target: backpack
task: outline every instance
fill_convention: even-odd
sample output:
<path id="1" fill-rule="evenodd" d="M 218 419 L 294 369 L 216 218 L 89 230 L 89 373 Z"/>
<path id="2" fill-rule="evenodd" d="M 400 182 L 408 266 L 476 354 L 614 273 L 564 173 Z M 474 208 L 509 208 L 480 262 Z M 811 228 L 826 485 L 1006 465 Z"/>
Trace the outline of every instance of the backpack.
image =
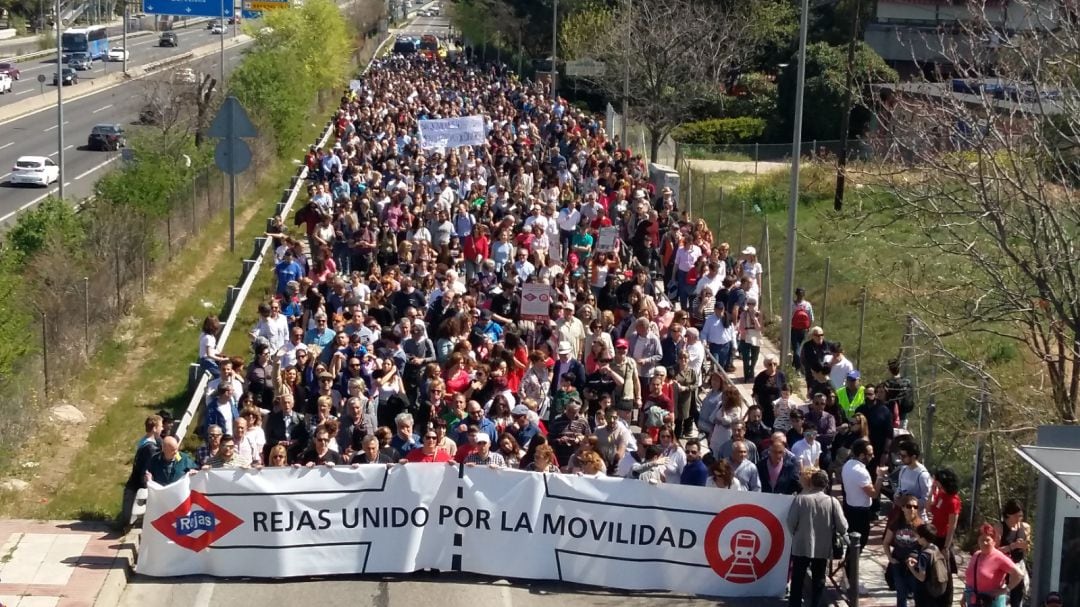
<path id="1" fill-rule="evenodd" d="M 935 598 L 943 596 L 948 589 L 950 578 L 949 564 L 943 552 L 935 546 L 931 546 L 926 551 L 930 556 L 930 561 L 927 567 L 927 574 L 925 582 L 927 591 L 930 596 Z"/>
<path id="2" fill-rule="evenodd" d="M 805 309 L 800 307 L 795 309 L 792 316 L 791 324 L 791 328 L 797 330 L 806 330 L 810 328 L 811 324 L 810 316 Z"/>

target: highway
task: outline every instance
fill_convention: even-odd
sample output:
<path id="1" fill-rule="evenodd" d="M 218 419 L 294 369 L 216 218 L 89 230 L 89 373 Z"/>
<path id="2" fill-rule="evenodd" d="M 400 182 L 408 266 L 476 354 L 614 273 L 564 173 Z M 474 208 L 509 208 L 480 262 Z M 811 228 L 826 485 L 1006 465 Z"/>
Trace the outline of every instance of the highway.
<path id="1" fill-rule="evenodd" d="M 190 28 L 173 30 L 179 37 L 179 47 L 157 47 L 159 34 L 155 33 L 129 39 L 128 44 L 130 55 L 128 64 L 130 68 L 189 51 L 193 48 L 217 41 L 217 36 L 210 34 L 203 22 L 192 24 Z M 17 64 L 21 72 L 20 80 L 13 82 L 13 93 L 0 95 L 0 107 L 23 100 L 30 95 L 41 94 L 42 88 L 37 80 L 38 75 L 46 76 L 45 94 L 51 93 L 55 98 L 55 89 L 52 85 L 52 79 L 56 67 L 55 56 L 21 62 Z M 88 81 L 105 74 L 119 72 L 122 68 L 122 62 L 112 62 L 94 61 L 93 70 L 79 72 L 80 81 Z M 110 47 L 122 47 L 120 34 L 110 31 Z M 231 27 L 227 33 L 227 37 L 232 35 Z M 76 89 L 85 85 L 81 82 Z"/>
<path id="2" fill-rule="evenodd" d="M 118 153 L 83 150 L 91 128 L 98 123 L 118 123 L 129 126 L 135 121 L 142 106 L 143 79 L 137 79 L 64 103 L 65 169 L 65 198 L 76 202 L 92 193 L 94 184 L 103 169 L 119 159 Z M 0 126 L 0 224 L 7 223 L 18 211 L 35 204 L 57 189 L 55 185 L 49 189 L 8 185 L 8 177 L 16 159 L 24 155 L 46 155 L 57 159 L 56 105 L 46 109 L 15 119 Z M 132 59 L 128 67 L 157 60 L 214 42 L 218 39 L 203 28 L 180 32 L 180 48 L 156 48 L 157 37 L 136 39 L 142 46 L 131 45 Z M 180 67 L 190 67 L 197 72 L 218 73 L 218 55 L 214 54 L 192 62 L 166 69 L 160 74 L 150 75 L 147 79 L 161 77 Z M 239 61 L 245 46 L 226 48 L 226 69 L 231 70 Z M 28 82 L 25 73 L 16 90 L 32 86 L 34 93 L 39 91 L 35 71 Z M 47 83 L 46 94 L 55 97 L 56 89 Z M 109 70 L 119 70 L 119 63 L 108 65 Z M 50 80 L 53 65 L 47 65 Z M 94 72 L 102 73 L 100 64 Z"/>

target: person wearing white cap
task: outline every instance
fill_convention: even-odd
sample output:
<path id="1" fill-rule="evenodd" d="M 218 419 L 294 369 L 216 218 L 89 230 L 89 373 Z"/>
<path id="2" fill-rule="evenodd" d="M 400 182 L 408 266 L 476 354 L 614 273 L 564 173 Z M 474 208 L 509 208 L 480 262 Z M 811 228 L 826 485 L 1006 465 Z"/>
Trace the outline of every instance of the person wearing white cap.
<path id="1" fill-rule="evenodd" d="M 476 449 L 465 458 L 464 463 L 468 466 L 484 465 L 494 468 L 502 468 L 507 467 L 506 461 L 500 453 L 491 451 L 491 437 L 487 434 L 482 432 L 477 435 L 477 440 Z"/>
<path id="2" fill-rule="evenodd" d="M 584 388 L 586 377 L 584 365 L 580 361 L 573 357 L 573 351 L 568 341 L 561 341 L 558 346 L 557 351 L 558 356 L 552 369 L 551 387 L 549 391 L 550 395 L 557 395 L 562 383 L 568 375 L 574 378 L 573 384 L 576 390 L 580 391 Z M 557 410 L 557 407 L 551 406 L 548 410 L 549 421 L 562 412 Z"/>
<path id="3" fill-rule="evenodd" d="M 763 274 L 763 269 L 762 264 L 758 261 L 756 248 L 752 246 L 747 246 L 742 252 L 743 258 L 739 265 L 739 272 L 741 276 L 750 278 L 750 287 L 747 293 L 748 297 L 759 299 L 760 290 L 760 286 Z"/>

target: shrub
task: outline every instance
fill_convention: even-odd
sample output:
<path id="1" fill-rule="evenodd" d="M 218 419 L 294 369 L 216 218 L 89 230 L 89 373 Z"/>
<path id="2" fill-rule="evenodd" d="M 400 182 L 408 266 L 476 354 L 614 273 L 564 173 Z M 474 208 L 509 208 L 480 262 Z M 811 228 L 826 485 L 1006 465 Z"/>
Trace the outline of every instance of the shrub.
<path id="1" fill-rule="evenodd" d="M 705 145 L 724 145 L 750 142 L 760 137 L 764 132 L 766 125 L 765 119 L 754 117 L 745 116 L 734 118 L 717 118 L 688 123 L 678 127 L 674 135 L 675 139 L 683 143 Z"/>

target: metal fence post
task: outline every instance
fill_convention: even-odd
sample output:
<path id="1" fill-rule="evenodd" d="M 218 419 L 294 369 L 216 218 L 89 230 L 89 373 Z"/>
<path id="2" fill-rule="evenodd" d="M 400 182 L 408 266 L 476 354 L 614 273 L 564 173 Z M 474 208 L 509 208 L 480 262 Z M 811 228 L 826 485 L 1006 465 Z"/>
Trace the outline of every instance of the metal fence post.
<path id="1" fill-rule="evenodd" d="M 721 185 L 719 189 L 718 209 L 717 214 L 717 219 L 718 223 L 717 227 L 718 231 L 723 229 L 723 210 L 725 199 L 725 193 L 724 186 Z"/>
<path id="2" fill-rule="evenodd" d="M 831 257 L 827 256 L 825 260 L 824 283 L 824 289 L 821 307 L 821 312 L 819 326 L 823 329 L 825 328 L 827 305 L 829 291 L 830 275 Z"/>
<path id="3" fill-rule="evenodd" d="M 45 400 L 49 401 L 49 363 L 47 325 L 47 312 L 41 311 L 42 335 L 42 359 L 43 363 L 44 393 Z"/>
<path id="4" fill-rule="evenodd" d="M 739 230 L 739 241 L 736 247 L 737 250 L 742 251 L 745 246 L 745 232 L 746 210 L 746 201 L 744 197 L 741 201 L 740 227 Z"/>
<path id="5" fill-rule="evenodd" d="M 171 261 L 172 259 L 171 244 L 172 246 L 171 225 L 171 208 L 167 211 L 166 220 L 167 244 L 167 252 L 168 260 Z"/>
<path id="6" fill-rule="evenodd" d="M 859 333 L 856 357 L 856 368 L 861 368 L 861 356 L 863 343 L 865 324 L 865 316 L 867 304 L 867 299 L 868 291 L 865 285 L 862 289 L 862 293 L 860 310 Z"/>
<path id="7" fill-rule="evenodd" d="M 123 309 L 122 300 L 122 295 L 121 290 L 122 286 L 121 279 L 121 270 L 120 247 L 118 242 L 115 254 L 115 274 L 117 307 L 118 313 Z"/>
<path id="8" fill-rule="evenodd" d="M 771 256 L 769 227 L 767 217 L 764 223 L 763 245 L 762 248 L 765 261 L 765 273 L 767 278 L 765 282 L 765 291 L 767 307 L 766 308 L 767 317 L 771 322 L 773 308 L 771 282 L 772 277 L 771 270 Z"/>
<path id="9" fill-rule="evenodd" d="M 692 208 L 693 204 L 692 200 L 693 196 L 693 173 L 691 168 L 688 172 L 687 204 L 687 209 L 688 217 L 692 217 Z"/>
<path id="10" fill-rule="evenodd" d="M 90 353 L 90 303 L 88 277 L 84 277 L 84 338 L 85 352 L 87 359 L 89 359 Z"/>
<path id="11" fill-rule="evenodd" d="M 756 182 L 758 174 L 759 150 L 759 143 L 755 142 L 754 147 L 754 178 Z"/>

